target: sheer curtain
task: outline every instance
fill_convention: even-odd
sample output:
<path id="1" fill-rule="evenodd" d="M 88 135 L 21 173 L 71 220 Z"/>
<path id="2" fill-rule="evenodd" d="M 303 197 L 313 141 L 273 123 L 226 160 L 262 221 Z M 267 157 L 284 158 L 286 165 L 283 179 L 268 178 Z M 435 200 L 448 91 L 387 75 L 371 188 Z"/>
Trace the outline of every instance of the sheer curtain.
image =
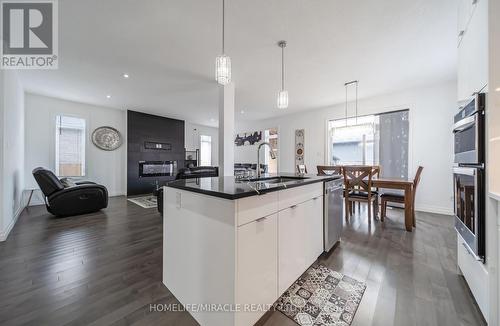
<path id="1" fill-rule="evenodd" d="M 408 178 L 408 157 L 409 135 L 409 110 L 401 111 L 379 114 L 379 151 L 379 164 L 382 168 L 382 176 L 386 178 L 399 178 L 404 179 Z"/>

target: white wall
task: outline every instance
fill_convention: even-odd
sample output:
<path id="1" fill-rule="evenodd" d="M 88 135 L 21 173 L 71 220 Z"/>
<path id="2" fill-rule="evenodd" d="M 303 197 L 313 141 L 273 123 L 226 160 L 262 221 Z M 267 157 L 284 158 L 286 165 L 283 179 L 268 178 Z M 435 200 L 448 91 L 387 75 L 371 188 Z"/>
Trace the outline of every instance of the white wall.
<path id="1" fill-rule="evenodd" d="M 1 78 L 0 86 L 2 103 L 0 109 L 0 130 L 2 135 L 0 137 L 0 179 L 1 183 L 0 198 L 0 241 L 4 241 L 13 227 L 23 207 L 22 202 L 24 179 L 24 174 L 23 170 L 24 162 L 24 90 L 18 78 L 16 71 L 11 70 L 1 71 L 0 80 Z"/>
<path id="2" fill-rule="evenodd" d="M 257 158 L 257 149 L 261 142 L 252 145 L 238 146 L 234 145 L 234 151 L 235 163 L 247 163 L 256 164 Z M 257 129 L 253 129 L 245 130 L 237 130 L 236 134 L 240 133 L 241 134 L 248 133 L 246 134 L 252 133 L 256 131 L 262 131 L 264 139 L 264 130 Z M 263 152 L 268 149 L 261 149 L 261 163 L 263 164 L 264 158 Z"/>
<path id="3" fill-rule="evenodd" d="M 200 136 L 202 135 L 211 136 L 212 142 L 212 166 L 218 166 L 218 128 L 211 127 L 185 122 L 185 144 L 186 150 L 191 151 L 198 149 L 200 149 Z"/>
<path id="4" fill-rule="evenodd" d="M 451 128 L 453 121 L 453 114 L 456 110 L 457 87 L 454 81 L 379 96 L 359 101 L 359 115 L 372 114 L 401 109 L 410 109 L 410 136 L 409 175 L 412 176 L 419 165 L 424 167 L 421 183 L 417 192 L 416 206 L 418 210 L 452 214 L 453 210 L 453 205 L 452 175 L 451 170 L 453 159 Z M 316 166 L 324 164 L 326 160 L 326 124 L 328 120 L 345 118 L 344 104 L 340 104 L 332 107 L 301 112 L 271 119 L 256 121 L 241 121 L 237 122 L 236 132 L 255 130 L 261 130 L 277 126 L 279 130 L 279 172 L 291 172 L 295 170 L 294 155 L 295 129 L 305 129 L 305 162 L 310 172 L 315 172 Z M 243 159 L 235 153 L 235 163 Z"/>
<path id="5" fill-rule="evenodd" d="M 126 111 L 101 107 L 31 94 L 26 94 L 26 136 L 25 159 L 25 182 L 26 188 L 39 188 L 31 173 L 33 169 L 40 166 L 55 171 L 55 123 L 56 115 L 63 114 L 85 118 L 87 123 L 86 164 L 86 176 L 81 179 L 94 181 L 107 187 L 110 196 L 125 195 L 126 188 Z M 125 144 L 115 151 L 106 151 L 98 149 L 91 141 L 91 133 L 97 128 L 103 126 L 112 126 L 121 132 Z M 39 204 L 43 202 L 43 198 L 38 192 L 31 204 Z"/>

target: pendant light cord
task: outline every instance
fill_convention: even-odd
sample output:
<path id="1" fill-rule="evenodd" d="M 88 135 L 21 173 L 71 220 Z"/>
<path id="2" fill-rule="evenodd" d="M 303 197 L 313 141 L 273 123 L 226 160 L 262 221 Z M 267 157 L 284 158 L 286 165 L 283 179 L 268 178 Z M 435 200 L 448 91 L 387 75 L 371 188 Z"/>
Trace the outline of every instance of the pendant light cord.
<path id="1" fill-rule="evenodd" d="M 355 111 L 356 116 L 356 120 L 355 121 L 357 126 L 358 122 L 358 81 L 356 81 L 356 104 L 355 108 L 356 112 Z"/>
<path id="2" fill-rule="evenodd" d="M 344 84 L 345 88 L 345 115 L 346 125 L 347 127 L 348 113 L 348 86 L 354 84 L 356 85 L 355 92 L 355 124 L 357 124 L 358 120 L 358 87 L 359 83 L 358 79 L 353 81 L 347 82 Z"/>
<path id="3" fill-rule="evenodd" d="M 282 48 L 282 92 L 285 88 L 284 75 L 284 46 L 280 47 Z"/>
<path id="4" fill-rule="evenodd" d="M 222 0 L 222 54 L 225 54 L 225 0 Z"/>
<path id="5" fill-rule="evenodd" d="M 348 98 L 347 100 L 348 93 L 347 88 L 347 84 L 345 84 L 345 124 L 347 127 L 348 123 Z"/>

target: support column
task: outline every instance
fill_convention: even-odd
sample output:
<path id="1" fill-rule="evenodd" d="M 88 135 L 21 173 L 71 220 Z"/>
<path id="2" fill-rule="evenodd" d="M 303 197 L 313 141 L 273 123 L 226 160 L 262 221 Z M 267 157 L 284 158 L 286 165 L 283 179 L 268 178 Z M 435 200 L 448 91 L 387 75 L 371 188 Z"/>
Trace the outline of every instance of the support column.
<path id="1" fill-rule="evenodd" d="M 219 176 L 234 176 L 234 132 L 235 92 L 235 88 L 233 83 L 224 86 L 219 85 Z"/>

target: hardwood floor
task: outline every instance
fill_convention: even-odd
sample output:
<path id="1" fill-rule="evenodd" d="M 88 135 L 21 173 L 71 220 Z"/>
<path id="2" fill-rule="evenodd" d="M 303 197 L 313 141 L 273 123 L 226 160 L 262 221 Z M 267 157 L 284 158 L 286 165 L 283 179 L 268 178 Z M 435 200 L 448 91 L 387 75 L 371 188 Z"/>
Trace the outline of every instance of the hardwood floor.
<path id="1" fill-rule="evenodd" d="M 150 304 L 179 303 L 161 282 L 162 254 L 162 219 L 155 209 L 144 209 L 119 197 L 110 199 L 109 208 L 99 213 L 61 219 L 50 217 L 43 206 L 31 207 L 23 212 L 7 241 L 0 244 L 0 325 L 198 325 L 187 312 L 150 312 Z M 368 287 L 352 325 L 356 326 L 375 325 L 485 325 L 462 277 L 457 275 L 456 260 L 456 238 L 451 217 L 417 213 L 417 228 L 413 233 L 405 232 L 402 213 L 398 210 L 390 210 L 384 224 L 377 221 L 367 222 L 366 212 L 356 213 L 344 228 L 343 241 L 330 255 L 320 258 L 320 262 L 336 270 L 366 282 Z M 264 325 L 297 325 L 279 312 L 272 312 Z"/>

